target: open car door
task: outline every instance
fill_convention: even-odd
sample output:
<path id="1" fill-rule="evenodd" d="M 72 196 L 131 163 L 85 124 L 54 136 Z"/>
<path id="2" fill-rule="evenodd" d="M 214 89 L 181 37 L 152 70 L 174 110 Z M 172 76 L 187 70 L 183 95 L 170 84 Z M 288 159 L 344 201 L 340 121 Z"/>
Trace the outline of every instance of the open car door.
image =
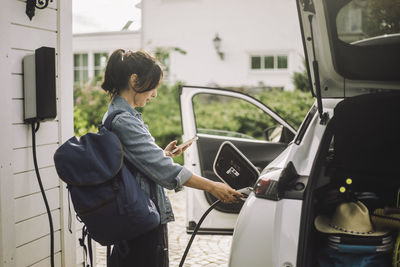
<path id="1" fill-rule="evenodd" d="M 184 154 L 184 165 L 194 173 L 215 181 L 220 181 L 213 171 L 213 163 L 220 146 L 225 141 L 230 141 L 241 151 L 260 172 L 285 149 L 296 133 L 294 129 L 278 115 L 255 98 L 239 92 L 229 90 L 189 86 L 183 86 L 180 91 L 180 100 L 183 134 L 183 142 L 195 136 L 199 137 Z M 232 234 L 235 223 L 243 202 L 232 204 L 219 203 L 202 224 L 199 233 Z M 185 188 L 187 196 L 186 203 L 186 225 L 188 233 L 192 232 L 202 215 L 216 199 L 213 195 L 200 190 Z M 253 186 L 252 183 L 244 186 Z"/>

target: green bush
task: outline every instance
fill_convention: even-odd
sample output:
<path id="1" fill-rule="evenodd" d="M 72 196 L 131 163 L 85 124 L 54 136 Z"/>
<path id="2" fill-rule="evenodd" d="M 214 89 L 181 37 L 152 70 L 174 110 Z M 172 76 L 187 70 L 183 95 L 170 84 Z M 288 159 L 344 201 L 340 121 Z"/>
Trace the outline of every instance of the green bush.
<path id="1" fill-rule="evenodd" d="M 149 126 L 149 130 L 155 139 L 156 143 L 162 148 L 165 148 L 172 140 L 178 140 L 181 144 L 181 137 L 182 133 L 180 113 L 178 98 L 178 92 L 179 84 L 169 86 L 165 84 L 161 84 L 158 89 L 158 97 L 154 99 L 143 108 L 141 110 L 144 122 Z M 183 157 L 175 157 L 175 162 L 183 163 Z"/>
<path id="2" fill-rule="evenodd" d="M 308 78 L 308 74 L 306 64 L 304 59 L 303 64 L 303 71 L 301 72 L 294 72 L 293 76 L 292 77 L 292 81 L 294 85 L 295 89 L 305 92 L 310 92 L 311 88 L 310 87 L 310 83 Z"/>
<path id="3" fill-rule="evenodd" d="M 107 110 L 108 106 L 109 98 L 105 92 L 99 87 L 95 85 L 89 85 L 82 88 L 79 87 L 74 89 L 74 131 L 76 135 L 81 136 L 89 132 L 93 132 L 97 130 L 97 126 L 101 123 L 102 117 Z"/>
<path id="4" fill-rule="evenodd" d="M 307 72 L 301 72 L 303 73 L 296 72 L 293 74 L 293 78 L 292 78 L 295 89 L 306 92 L 309 92 L 310 90 L 310 84 L 308 79 Z"/>
<path id="5" fill-rule="evenodd" d="M 262 136 L 262 131 L 267 126 L 273 126 L 273 121 L 261 112 L 249 109 L 246 103 L 236 103 L 234 107 L 229 103 L 219 103 L 210 101 L 205 105 L 199 104 L 196 115 L 203 124 L 197 126 L 200 128 L 213 129 L 218 122 L 218 128 L 234 132 L 239 132 L 258 137 Z M 164 149 L 169 142 L 176 140 L 182 142 L 181 137 L 182 133 L 178 91 L 179 83 L 171 86 L 163 83 L 158 89 L 158 97 L 154 99 L 143 108 L 137 110 L 143 113 L 143 118 L 158 145 Z M 77 136 L 81 136 L 86 133 L 96 131 L 97 127 L 101 122 L 102 118 L 108 107 L 109 99 L 106 93 L 97 86 L 92 86 L 81 89 L 77 88 L 74 92 L 74 131 Z M 299 126 L 313 102 L 310 92 L 303 92 L 299 90 L 291 91 L 270 90 L 254 95 L 254 96 L 269 107 L 283 118 L 296 129 Z M 183 163 L 183 156 L 174 158 L 176 162 Z"/>
<path id="6" fill-rule="evenodd" d="M 284 91 L 270 90 L 272 91 L 264 92 L 255 96 L 258 99 L 284 119 L 291 125 L 297 129 L 300 125 L 304 118 L 314 101 L 312 97 L 310 92 L 304 92 L 299 90 L 289 91 Z"/>

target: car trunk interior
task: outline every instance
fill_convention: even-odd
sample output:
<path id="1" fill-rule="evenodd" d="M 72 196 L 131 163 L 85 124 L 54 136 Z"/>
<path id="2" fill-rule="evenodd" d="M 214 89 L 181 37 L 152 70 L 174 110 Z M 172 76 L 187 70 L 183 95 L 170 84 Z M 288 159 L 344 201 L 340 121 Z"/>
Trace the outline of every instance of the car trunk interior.
<path id="1" fill-rule="evenodd" d="M 319 233 L 316 229 L 314 223 L 316 216 L 321 215 L 331 216 L 334 212 L 339 203 L 357 200 L 361 201 L 368 209 L 371 216 L 376 208 L 396 207 L 396 200 L 400 185 L 400 93 L 378 93 L 349 98 L 341 102 L 335 107 L 334 115 L 329 122 L 323 138 L 311 173 L 305 198 L 303 204 L 298 253 L 297 266 L 318 266 L 316 262 L 318 250 L 326 245 L 326 235 Z"/>

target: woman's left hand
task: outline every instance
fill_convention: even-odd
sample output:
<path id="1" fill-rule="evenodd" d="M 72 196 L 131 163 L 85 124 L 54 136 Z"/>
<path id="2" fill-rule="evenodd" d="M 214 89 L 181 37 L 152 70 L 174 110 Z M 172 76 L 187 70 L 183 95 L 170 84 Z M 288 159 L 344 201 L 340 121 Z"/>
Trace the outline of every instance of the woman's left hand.
<path id="1" fill-rule="evenodd" d="M 182 148 L 178 148 L 177 151 L 176 150 L 174 154 L 173 151 L 177 148 L 176 143 L 177 145 L 177 140 L 173 140 L 175 141 L 170 142 L 164 150 L 166 156 L 174 157 L 179 155 L 187 149 L 191 144 L 188 145 Z"/>

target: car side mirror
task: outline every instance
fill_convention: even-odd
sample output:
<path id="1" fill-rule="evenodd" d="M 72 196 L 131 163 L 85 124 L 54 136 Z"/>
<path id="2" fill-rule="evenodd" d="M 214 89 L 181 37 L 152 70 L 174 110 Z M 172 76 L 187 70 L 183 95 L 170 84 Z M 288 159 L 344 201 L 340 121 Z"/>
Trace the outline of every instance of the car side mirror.
<path id="1" fill-rule="evenodd" d="M 263 134 L 266 141 L 279 142 L 282 133 L 283 127 L 282 125 L 274 125 L 274 126 L 267 128 L 263 130 Z"/>
<path id="2" fill-rule="evenodd" d="M 257 168 L 229 141 L 224 141 L 226 142 L 222 143 L 217 153 L 213 166 L 214 172 L 217 176 L 220 179 L 236 190 L 251 186 L 256 182 L 260 174 Z"/>
<path id="3" fill-rule="evenodd" d="M 263 130 L 263 134 L 266 141 L 279 142 L 284 143 L 288 143 L 293 140 L 293 139 L 295 135 L 287 128 L 282 125 L 276 125 L 271 127 L 270 127 Z"/>

